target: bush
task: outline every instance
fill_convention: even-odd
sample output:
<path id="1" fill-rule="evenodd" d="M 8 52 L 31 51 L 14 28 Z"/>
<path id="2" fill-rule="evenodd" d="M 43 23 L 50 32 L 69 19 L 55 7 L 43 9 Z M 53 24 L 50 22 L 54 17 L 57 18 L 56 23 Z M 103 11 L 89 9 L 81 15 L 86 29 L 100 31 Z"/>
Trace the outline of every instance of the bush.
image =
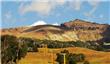
<path id="1" fill-rule="evenodd" d="M 33 45 L 33 52 L 38 52 L 38 49 L 36 44 L 34 47 Z"/>
<path id="2" fill-rule="evenodd" d="M 68 50 L 62 50 L 64 51 L 60 51 L 62 52 L 57 54 L 57 58 L 56 61 L 60 63 L 58 64 L 62 64 L 64 60 L 64 58 L 62 54 L 60 53 L 65 53 L 66 55 L 65 54 L 66 58 L 66 64 L 76 64 L 78 62 L 84 62 L 85 60 L 85 55 L 81 53 L 79 54 L 77 54 L 69 53 Z"/>
<path id="3" fill-rule="evenodd" d="M 25 43 L 24 46 L 23 44 L 19 50 L 18 55 L 19 58 L 17 59 L 21 59 L 21 57 L 25 57 L 25 56 L 27 52 L 27 45 Z"/>
<path id="4" fill-rule="evenodd" d="M 60 63 L 58 64 L 62 64 L 63 62 L 63 55 L 62 55 L 58 53 L 57 56 L 57 57 L 56 61 Z"/>
<path id="5" fill-rule="evenodd" d="M 69 52 L 69 51 L 65 49 L 66 50 L 61 51 L 61 53 L 65 53 L 68 54 Z"/>
<path id="6" fill-rule="evenodd" d="M 84 63 L 82 64 L 90 64 L 89 61 L 84 61 Z"/>

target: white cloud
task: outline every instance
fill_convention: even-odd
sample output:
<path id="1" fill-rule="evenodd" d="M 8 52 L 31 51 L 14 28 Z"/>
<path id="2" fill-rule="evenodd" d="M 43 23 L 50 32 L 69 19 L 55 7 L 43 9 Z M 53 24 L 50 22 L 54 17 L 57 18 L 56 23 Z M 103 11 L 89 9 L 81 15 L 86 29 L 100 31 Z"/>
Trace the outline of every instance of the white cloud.
<path id="1" fill-rule="evenodd" d="M 10 22 L 12 23 L 7 23 L 7 25 L 14 24 L 16 20 L 16 19 L 13 15 L 11 11 L 7 11 L 6 14 L 5 12 L 3 17 L 5 18 L 1 19 L 5 22 L 11 21 Z"/>
<path id="2" fill-rule="evenodd" d="M 91 13 L 87 12 L 83 14 L 87 17 L 89 17 L 93 18 L 94 17 Z"/>
<path id="3" fill-rule="evenodd" d="M 4 14 L 5 18 L 9 20 L 10 19 L 12 18 L 12 13 L 9 11 Z"/>
<path id="4" fill-rule="evenodd" d="M 84 13 L 85 16 L 93 18 L 91 17 L 95 17 L 93 15 L 95 11 L 96 11 L 98 6 L 100 2 L 100 0 L 88 0 L 88 2 L 93 8 L 88 12 Z"/>
<path id="5" fill-rule="evenodd" d="M 51 11 L 53 9 L 57 6 L 55 5 L 62 5 L 66 2 L 63 0 L 39 0 L 35 1 L 32 1 L 30 4 L 26 5 L 21 4 L 19 8 L 20 9 L 20 13 L 24 14 L 28 12 L 36 12 L 44 15 L 48 15 Z"/>
<path id="6" fill-rule="evenodd" d="M 83 1 L 79 0 L 75 0 L 71 2 L 71 1 L 69 2 L 72 4 L 70 4 L 74 10 L 79 11 L 81 9 L 81 5 Z"/>
<path id="7" fill-rule="evenodd" d="M 33 26 L 42 25 L 48 24 L 44 21 L 40 20 L 36 22 L 29 26 Z"/>
<path id="8" fill-rule="evenodd" d="M 91 13 L 95 11 L 100 2 L 100 0 L 81 0 L 83 1 L 79 0 L 72 0 L 74 1 L 70 0 L 69 1 L 70 7 L 71 5 L 73 9 L 77 11 L 79 11 L 81 8 L 82 4 L 84 1 L 88 2 L 92 7 L 93 5 L 93 8 L 91 12 Z"/>
<path id="9" fill-rule="evenodd" d="M 106 20 L 108 18 L 105 18 L 103 14 L 100 14 L 98 18 L 98 19 L 102 20 Z"/>
<path id="10" fill-rule="evenodd" d="M 6 24 L 3 26 L 7 25 L 5 26 L 10 26 L 8 28 L 13 26 L 17 21 L 17 19 L 13 14 L 11 11 L 8 11 L 4 13 L 2 19 L 2 21 Z"/>
<path id="11" fill-rule="evenodd" d="M 88 3 L 93 6 L 95 7 L 95 6 L 99 5 L 100 1 L 101 0 L 88 0 Z"/>
<path id="12" fill-rule="evenodd" d="M 57 23 L 53 23 L 55 24 L 51 24 L 54 25 L 60 25 Z"/>
<path id="13" fill-rule="evenodd" d="M 37 12 L 43 14 L 47 14 L 49 11 L 50 13 L 51 7 L 49 3 L 50 2 L 34 2 L 34 0 L 31 4 L 23 6 L 20 8 L 20 12 L 23 14 L 27 13 L 28 12 Z"/>
<path id="14" fill-rule="evenodd" d="M 88 12 L 85 14 L 91 15 L 95 12 L 100 2 L 100 0 L 81 0 L 83 1 L 79 0 L 36 0 L 34 1 L 33 1 L 29 4 L 25 4 L 25 5 L 21 3 L 20 7 L 19 8 L 21 14 L 24 14 L 28 12 L 36 12 L 43 15 L 49 15 L 53 9 L 54 10 L 56 7 L 57 6 L 62 6 L 66 3 L 68 3 L 74 10 L 79 11 L 80 10 L 83 3 L 85 1 L 89 3 L 89 6 L 90 4 L 93 8 Z"/>
<path id="15" fill-rule="evenodd" d="M 67 1 L 68 0 L 55 0 L 58 5 L 64 5 Z"/>
<path id="16" fill-rule="evenodd" d="M 84 14 L 84 15 L 90 18 L 92 18 L 100 20 L 106 20 L 108 18 L 105 18 L 103 14 L 98 15 L 100 16 L 95 16 L 91 14 L 87 13 Z"/>
<path id="17" fill-rule="evenodd" d="M 103 16 L 102 14 L 98 17 L 103 18 L 104 18 L 104 14 Z"/>

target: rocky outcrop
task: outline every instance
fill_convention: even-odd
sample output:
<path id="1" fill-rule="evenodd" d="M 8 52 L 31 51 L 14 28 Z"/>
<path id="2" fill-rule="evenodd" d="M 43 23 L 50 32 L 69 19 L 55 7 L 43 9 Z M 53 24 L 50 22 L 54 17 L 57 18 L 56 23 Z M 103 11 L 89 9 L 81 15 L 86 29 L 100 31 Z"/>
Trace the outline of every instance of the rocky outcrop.
<path id="1" fill-rule="evenodd" d="M 56 34 L 48 33 L 47 35 L 47 39 L 50 40 L 54 40 L 67 41 L 75 41 L 79 40 L 79 39 L 74 31 L 69 32 L 68 30 L 67 32 L 65 32 L 61 34 Z"/>

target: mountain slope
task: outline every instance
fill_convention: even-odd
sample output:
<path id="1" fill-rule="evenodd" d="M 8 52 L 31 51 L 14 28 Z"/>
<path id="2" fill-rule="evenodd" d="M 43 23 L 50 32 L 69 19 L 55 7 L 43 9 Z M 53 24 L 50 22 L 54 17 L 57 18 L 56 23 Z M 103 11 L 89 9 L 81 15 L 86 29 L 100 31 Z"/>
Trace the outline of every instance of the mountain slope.
<path id="1" fill-rule="evenodd" d="M 2 35 L 7 34 L 16 35 L 14 36 L 23 37 L 27 37 L 41 39 L 55 40 L 64 41 L 75 41 L 79 40 L 84 41 L 101 41 L 102 43 L 102 41 L 106 42 L 104 41 L 110 42 L 110 25 L 105 24 L 101 24 L 93 23 L 86 21 L 78 19 L 68 22 L 66 22 L 60 25 L 61 26 L 47 25 L 41 25 L 30 27 L 17 28 L 9 29 L 3 29 L 2 31 Z"/>

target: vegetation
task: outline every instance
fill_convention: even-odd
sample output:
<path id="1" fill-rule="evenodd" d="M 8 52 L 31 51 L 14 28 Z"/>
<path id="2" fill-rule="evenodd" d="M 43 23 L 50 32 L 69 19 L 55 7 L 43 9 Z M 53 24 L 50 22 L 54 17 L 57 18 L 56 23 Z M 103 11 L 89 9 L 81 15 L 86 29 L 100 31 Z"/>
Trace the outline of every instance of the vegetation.
<path id="1" fill-rule="evenodd" d="M 1 37 L 1 55 L 2 61 L 1 59 L 2 63 L 3 64 L 14 64 L 18 61 L 16 60 L 19 60 L 23 57 L 25 57 L 26 53 L 31 50 L 28 48 L 32 47 L 32 50 L 30 51 L 36 51 L 37 52 L 38 51 L 36 45 L 33 44 L 33 43 L 29 45 L 27 44 L 32 43 L 28 41 L 31 39 L 25 40 L 25 38 L 16 38 L 15 36 L 9 35 L 5 35 Z"/>
<path id="2" fill-rule="evenodd" d="M 87 61 L 85 61 L 85 55 L 81 53 L 80 54 L 76 54 L 70 53 L 66 50 L 62 51 L 60 51 L 62 52 L 57 54 L 57 58 L 56 61 L 60 63 L 58 64 L 63 64 L 64 62 L 64 56 L 61 54 L 63 53 L 67 54 L 65 55 L 66 63 L 67 64 L 78 64 L 76 63 L 81 62 L 85 64 L 89 64 L 89 62 Z"/>
<path id="3" fill-rule="evenodd" d="M 2 64 L 6 64 L 9 63 L 13 64 L 14 61 L 16 63 L 17 54 L 18 50 L 18 45 L 17 38 L 13 36 L 5 35 L 3 36 L 2 36 L 1 40 L 1 44 L 2 48 L 1 46 L 1 52 Z M 11 61 L 12 61 L 12 62 L 11 63 Z"/>
<path id="4" fill-rule="evenodd" d="M 37 46 L 38 47 L 39 47 L 35 41 L 30 38 L 26 38 L 22 37 L 18 38 L 18 39 L 20 43 L 18 44 L 22 44 L 20 45 L 25 44 L 26 47 L 27 45 L 27 51 L 30 52 L 38 52 Z"/>
<path id="5" fill-rule="evenodd" d="M 64 42 L 58 41 L 44 40 L 39 41 L 41 40 L 39 40 L 37 41 L 38 45 L 45 44 L 49 47 L 47 48 L 60 48 L 73 47 L 80 47 L 87 48 L 99 51 L 105 51 L 106 50 L 100 43 L 88 41 L 89 42 L 76 41 L 77 42 L 72 41 Z"/>
<path id="6" fill-rule="evenodd" d="M 84 61 L 84 64 L 91 64 L 87 61 Z"/>
<path id="7" fill-rule="evenodd" d="M 48 45 L 46 46 L 49 48 L 60 48 L 75 47 L 80 47 L 87 48 L 99 51 L 103 51 L 107 50 L 103 48 L 102 44 L 98 44 L 97 42 L 93 42 L 89 41 L 87 43 L 79 41 L 74 42 L 74 41 L 63 42 L 61 41 L 43 40 L 41 40 L 29 38 L 20 37 L 18 38 L 14 36 L 10 35 L 4 35 L 2 36 L 1 37 L 1 47 L 2 45 L 1 50 L 2 64 L 6 64 L 10 63 L 13 64 L 17 62 L 17 60 L 19 60 L 23 57 L 25 57 L 26 53 L 29 52 L 38 52 L 38 48 L 43 47 L 42 44 Z M 70 54 L 69 52 L 65 51 L 62 52 L 68 53 L 67 56 L 67 57 L 69 60 L 68 62 L 76 64 L 75 63 L 75 62 L 79 62 L 84 61 L 85 56 L 82 54 Z M 85 63 L 86 64 L 87 64 L 86 60 Z M 60 56 L 59 53 L 58 55 Z M 63 56 L 59 57 L 60 58 Z M 56 60 L 59 61 L 61 60 Z"/>

